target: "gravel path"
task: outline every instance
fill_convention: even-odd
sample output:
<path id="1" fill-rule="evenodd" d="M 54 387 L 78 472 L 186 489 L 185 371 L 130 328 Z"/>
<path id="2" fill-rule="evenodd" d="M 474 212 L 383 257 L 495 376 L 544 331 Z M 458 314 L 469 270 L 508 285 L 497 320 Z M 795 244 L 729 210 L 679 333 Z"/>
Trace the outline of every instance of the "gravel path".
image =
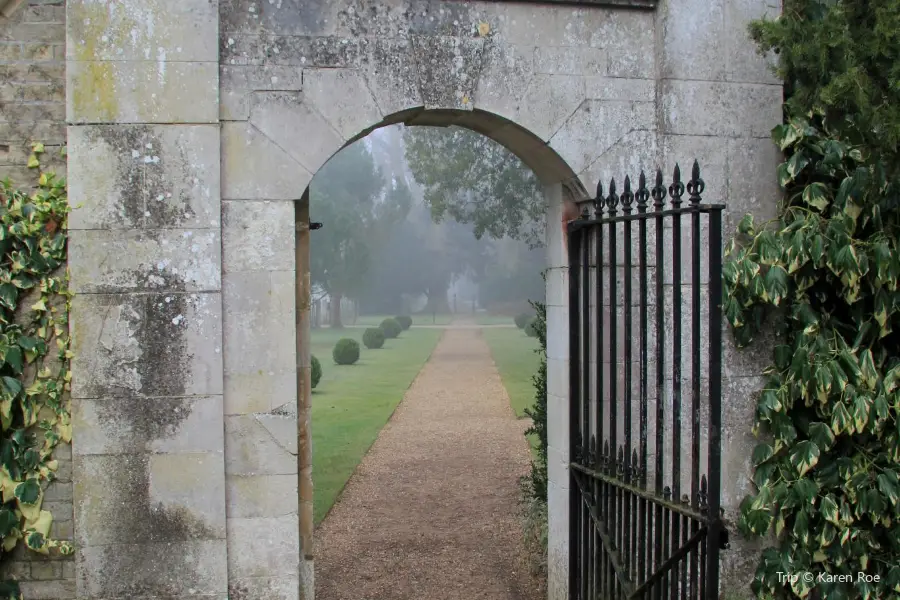
<path id="1" fill-rule="evenodd" d="M 350 481 L 339 501 L 317 531 L 316 574 L 316 600 L 539 600 L 539 590 L 525 566 L 519 510 L 519 478 L 528 472 L 530 455 L 523 433 L 529 421 L 516 419 L 486 344 L 476 329 L 451 329 L 445 331 L 433 354 Z"/>

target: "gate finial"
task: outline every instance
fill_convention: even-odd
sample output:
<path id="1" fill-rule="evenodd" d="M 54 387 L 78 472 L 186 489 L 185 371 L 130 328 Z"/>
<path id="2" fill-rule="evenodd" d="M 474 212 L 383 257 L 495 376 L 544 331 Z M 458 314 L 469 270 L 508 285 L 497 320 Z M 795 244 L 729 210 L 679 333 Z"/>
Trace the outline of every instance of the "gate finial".
<path id="1" fill-rule="evenodd" d="M 632 204 L 634 200 L 634 194 L 631 190 L 631 186 L 630 177 L 626 175 L 624 185 L 624 190 L 622 196 L 622 200 L 623 212 L 626 214 L 631 214 L 632 210 Z"/>
<path id="2" fill-rule="evenodd" d="M 673 208 L 678 209 L 682 203 L 681 198 L 684 195 L 685 187 L 681 180 L 681 175 L 680 166 L 676 163 L 673 176 L 673 182 L 669 188 L 669 194 L 672 200 L 671 201 Z"/>
<path id="3" fill-rule="evenodd" d="M 693 166 L 691 179 L 687 185 L 687 190 L 690 195 L 690 203 L 695 206 L 701 202 L 701 195 L 705 188 L 705 183 L 701 178 L 699 165 L 697 160 L 695 160 Z"/>
<path id="4" fill-rule="evenodd" d="M 604 204 L 604 200 L 602 180 L 598 180 L 596 191 L 596 195 L 594 199 L 595 217 L 597 219 L 601 219 Z"/>
<path id="5" fill-rule="evenodd" d="M 646 212 L 647 204 L 650 194 L 646 184 L 646 177 L 644 171 L 642 170 L 639 177 L 639 186 L 636 195 L 638 211 L 640 213 Z"/>
<path id="6" fill-rule="evenodd" d="M 615 215 L 619 201 L 619 197 L 616 193 L 616 186 L 615 179 L 612 177 L 610 185 L 610 191 L 606 201 L 609 210 L 608 211 L 610 215 Z"/>
<path id="7" fill-rule="evenodd" d="M 666 190 L 663 184 L 663 177 L 661 169 L 658 167 L 656 175 L 656 183 L 652 190 L 651 194 L 654 200 L 654 207 L 657 212 L 661 212 L 664 206 L 664 200 L 666 196 Z"/>

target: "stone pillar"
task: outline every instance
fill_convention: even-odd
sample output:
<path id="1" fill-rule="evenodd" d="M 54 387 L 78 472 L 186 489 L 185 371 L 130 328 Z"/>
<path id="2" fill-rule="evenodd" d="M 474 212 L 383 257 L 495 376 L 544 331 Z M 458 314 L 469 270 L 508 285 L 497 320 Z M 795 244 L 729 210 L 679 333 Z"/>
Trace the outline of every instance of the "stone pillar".
<path id="1" fill-rule="evenodd" d="M 77 548 L 77 598 L 86 599 L 145 597 L 213 598 L 226 595 L 227 572 L 224 462 L 219 130 L 218 119 L 218 5 L 208 0 L 187 0 L 175 3 L 156 0 L 68 0 L 67 5 L 67 115 L 71 212 L 69 262 L 73 300 L 70 326 L 73 344 L 73 450 L 75 533 Z"/>
<path id="2" fill-rule="evenodd" d="M 659 131 L 663 162 L 669 170 L 679 160 L 685 173 L 691 159 L 699 159 L 706 186 L 704 203 L 725 203 L 723 242 L 730 240 L 741 217 L 748 211 L 764 221 L 774 216 L 780 196 L 775 174 L 780 155 L 770 136 L 771 129 L 781 122 L 782 87 L 748 35 L 747 26 L 751 20 L 780 13 L 781 2 L 768 0 L 666 0 L 660 7 L 658 30 L 660 115 Z M 727 323 L 723 320 L 722 462 L 722 505 L 730 534 L 731 548 L 721 553 L 721 592 L 736 598 L 751 597 L 749 585 L 761 554 L 760 544 L 740 537 L 736 525 L 741 499 L 752 490 L 750 457 L 756 441 L 750 432 L 754 421 L 754 393 L 763 387 L 762 372 L 771 355 L 764 339 L 757 340 L 754 351 L 744 353 L 735 350 Z"/>
<path id="3" fill-rule="evenodd" d="M 297 460 L 299 483 L 298 491 L 300 550 L 300 600 L 314 600 L 314 523 L 312 459 L 311 408 L 310 300 L 310 265 L 309 191 L 308 187 L 301 200 L 294 204 L 296 237 L 295 248 L 296 292 L 295 305 L 298 409 L 297 414 L 298 453 Z"/>
<path id="4" fill-rule="evenodd" d="M 548 422 L 548 504 L 549 526 L 548 553 L 548 600 L 564 600 L 568 599 L 569 509 L 569 479 L 568 362 L 569 356 L 568 341 L 569 331 L 568 308 L 568 260 L 561 227 L 563 184 L 545 185 L 544 192 L 547 203 L 547 228 L 546 239 L 548 266 L 546 281 L 547 330 L 554 333 L 547 336 Z"/>

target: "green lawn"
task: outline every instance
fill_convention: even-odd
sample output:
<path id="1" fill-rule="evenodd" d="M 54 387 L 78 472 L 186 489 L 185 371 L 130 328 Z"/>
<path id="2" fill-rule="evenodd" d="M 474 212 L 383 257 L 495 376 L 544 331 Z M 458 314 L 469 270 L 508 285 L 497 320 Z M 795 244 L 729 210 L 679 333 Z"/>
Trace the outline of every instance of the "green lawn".
<path id="1" fill-rule="evenodd" d="M 448 314 L 438 314 L 433 318 L 431 314 L 416 314 L 411 316 L 413 320 L 413 326 L 418 325 L 430 325 L 434 324 L 439 325 L 447 325 L 451 322 L 452 316 Z M 360 326 L 377 327 L 386 318 L 395 316 L 397 315 L 361 315 L 357 320 L 356 325 Z M 352 319 L 345 319 L 345 325 L 352 323 Z"/>
<path id="2" fill-rule="evenodd" d="M 314 513 L 316 525 L 320 523 L 333 505 L 357 466 L 403 397 L 406 391 L 431 354 L 442 332 L 437 329 L 413 329 L 406 331 L 397 339 L 387 340 L 383 349 L 370 350 L 361 345 L 361 355 L 358 363 L 350 366 L 335 366 L 331 353 L 336 341 L 345 336 L 361 341 L 363 329 L 348 328 L 343 330 L 315 329 L 311 330 L 311 350 L 323 366 L 322 379 L 312 393 L 312 412 L 311 423 L 313 443 Z"/>
<path id="3" fill-rule="evenodd" d="M 539 364 L 539 356 L 535 351 L 538 347 L 538 339 L 528 337 L 521 329 L 487 328 L 481 330 L 484 339 L 488 345 L 505 387 L 510 397 L 511 405 L 518 417 L 524 416 L 524 409 L 534 404 L 534 392 L 532 377 L 537 371 Z"/>

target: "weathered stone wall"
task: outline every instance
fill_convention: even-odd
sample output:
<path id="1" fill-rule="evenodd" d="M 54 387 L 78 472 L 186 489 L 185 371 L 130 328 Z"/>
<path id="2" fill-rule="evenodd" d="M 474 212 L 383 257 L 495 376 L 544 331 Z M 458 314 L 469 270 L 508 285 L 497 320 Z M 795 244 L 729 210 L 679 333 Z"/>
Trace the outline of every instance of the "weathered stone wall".
<path id="1" fill-rule="evenodd" d="M 65 160 L 60 157 L 59 150 L 65 143 L 65 12 L 64 0 L 27 0 L 7 20 L 0 16 L 0 179 L 8 176 L 15 182 L 27 186 L 35 178 L 34 172 L 25 167 L 31 150 L 31 142 L 43 142 L 48 148 L 42 162 L 44 167 L 65 176 Z"/>
<path id="2" fill-rule="evenodd" d="M 32 142 L 43 142 L 47 151 L 42 157 L 42 168 L 65 176 L 65 161 L 58 152 L 65 143 L 65 8 L 63 0 L 29 0 L 18 7 L 8 20 L 0 17 L 0 179 L 8 177 L 18 186 L 29 187 L 36 182 L 37 171 L 26 167 Z M 21 543 L 3 566 L 3 575 L 19 579 L 21 589 L 28 600 L 63 600 L 75 597 L 75 557 L 48 557 L 29 551 Z M 53 456 L 59 461 L 58 480 L 47 488 L 44 498 L 44 508 L 55 515 L 50 534 L 57 539 L 73 540 L 73 510 L 72 455 L 70 446 L 61 444 Z M 23 306 L 29 306 L 33 303 L 23 299 Z"/>
<path id="3" fill-rule="evenodd" d="M 296 352 L 294 246 L 294 206 L 319 168 L 340 148 L 382 124 L 463 125 L 506 145 L 532 167 L 544 183 L 549 208 L 548 359 L 550 419 L 550 599 L 566 598 L 568 510 L 568 369 L 566 260 L 557 224 L 563 195 L 584 198 L 599 179 L 696 158 L 705 166 L 706 200 L 729 203 L 729 226 L 746 209 L 762 215 L 773 208 L 775 152 L 767 133 L 780 118 L 780 89 L 743 33 L 747 20 L 774 9 L 769 0 L 664 0 L 652 11 L 505 3 L 420 0 L 147 1 L 69 0 L 67 51 L 70 198 L 72 205 L 70 259 L 73 286 L 74 460 L 78 598 L 138 597 L 311 599 L 310 487 L 307 439 L 298 439 L 297 422 L 308 419 L 305 354 Z M 748 430 L 757 368 L 728 350 L 723 497 L 731 516 L 748 482 Z M 756 559 L 737 550 L 725 555 L 727 577 L 745 576 L 737 558 Z"/>

